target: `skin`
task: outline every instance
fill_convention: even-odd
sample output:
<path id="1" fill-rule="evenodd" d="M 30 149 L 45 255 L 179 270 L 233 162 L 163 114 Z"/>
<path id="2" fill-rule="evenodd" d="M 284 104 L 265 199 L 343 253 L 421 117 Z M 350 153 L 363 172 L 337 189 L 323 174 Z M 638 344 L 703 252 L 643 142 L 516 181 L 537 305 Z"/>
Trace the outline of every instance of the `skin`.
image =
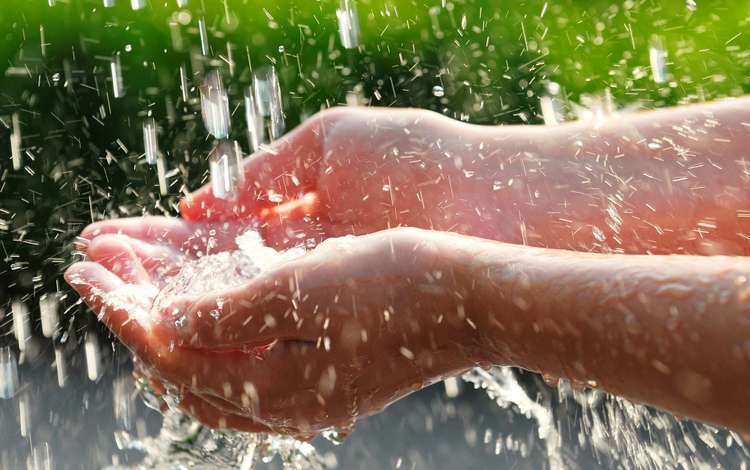
<path id="1" fill-rule="evenodd" d="M 510 364 L 587 384 L 683 415 L 748 432 L 747 387 L 739 385 L 750 362 L 747 270 L 747 183 L 742 136 L 750 124 L 749 99 L 738 100 L 628 115 L 605 121 L 546 127 L 482 127 L 463 124 L 419 110 L 336 109 L 316 115 L 276 144 L 273 151 L 254 155 L 245 161 L 245 185 L 233 202 L 217 199 L 204 187 L 181 202 L 182 219 L 144 218 L 99 222 L 85 229 L 80 238 L 90 261 L 71 266 L 65 277 L 141 361 L 144 375 L 158 391 L 168 383 L 180 390 L 182 407 L 210 426 L 272 431 L 308 437 L 331 425 L 346 427 L 357 417 L 371 415 L 407 393 L 477 365 Z M 253 222 L 269 245 L 279 248 L 351 234 L 366 236 L 329 240 L 307 254 L 269 270 L 242 287 L 195 298 L 179 298 L 161 311 L 150 311 L 152 296 L 184 261 L 205 253 L 234 249 L 234 235 Z M 141 294 L 112 302 L 112 294 L 129 286 Z M 175 318 L 188 319 L 177 328 Z"/>

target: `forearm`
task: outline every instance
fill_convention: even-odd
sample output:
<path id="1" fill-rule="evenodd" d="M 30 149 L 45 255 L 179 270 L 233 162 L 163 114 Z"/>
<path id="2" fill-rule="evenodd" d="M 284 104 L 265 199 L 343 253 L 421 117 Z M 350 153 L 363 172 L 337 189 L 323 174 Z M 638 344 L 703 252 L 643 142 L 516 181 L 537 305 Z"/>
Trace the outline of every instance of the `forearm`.
<path id="1" fill-rule="evenodd" d="M 509 126 L 477 129 L 468 133 L 460 145 L 467 150 L 461 165 L 475 176 L 453 185 L 453 192 L 458 191 L 474 203 L 474 226 L 464 232 L 508 242 L 567 249 L 635 253 L 750 254 L 750 219 L 748 166 L 750 159 L 743 158 L 750 148 L 750 98 L 617 116 L 600 123 L 574 123 L 553 127 L 531 126 Z"/>
<path id="2" fill-rule="evenodd" d="M 750 393 L 746 378 L 750 362 L 750 264 L 741 258 L 672 256 L 595 255 L 514 246 L 473 240 L 475 254 L 470 268 L 473 290 L 470 314 L 486 347 L 487 359 L 495 363 L 510 364 L 602 388 L 609 392 L 671 411 L 745 432 L 750 431 L 750 409 L 746 406 Z M 469 259 L 468 250 L 461 258 Z"/>

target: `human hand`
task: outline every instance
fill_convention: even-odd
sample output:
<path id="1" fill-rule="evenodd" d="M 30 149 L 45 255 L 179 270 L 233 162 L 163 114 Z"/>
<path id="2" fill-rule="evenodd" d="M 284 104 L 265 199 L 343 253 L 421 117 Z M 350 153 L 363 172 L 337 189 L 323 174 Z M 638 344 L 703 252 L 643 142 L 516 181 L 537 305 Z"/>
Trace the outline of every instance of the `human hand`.
<path id="1" fill-rule="evenodd" d="M 87 248 L 91 262 L 75 264 L 66 274 L 66 278 L 114 333 L 139 357 L 149 378 L 158 387 L 171 383 L 181 398 L 180 406 L 208 425 L 256 431 L 267 430 L 307 437 L 330 426 L 347 427 L 355 418 L 376 413 L 392 401 L 431 382 L 469 368 L 479 361 L 474 326 L 463 308 L 468 296 L 462 272 L 453 255 L 446 255 L 444 234 L 413 229 L 386 231 L 359 238 L 330 240 L 305 255 L 267 271 L 243 286 L 194 298 L 177 298 L 157 313 L 149 309 L 166 275 L 180 265 L 182 255 L 176 246 L 187 232 L 185 222 L 162 219 L 150 222 L 168 230 L 173 244 L 134 238 L 150 231 L 141 220 L 120 221 L 119 233 L 95 237 Z M 183 316 L 188 320 L 178 327 L 174 320 Z M 100 226 L 92 231 L 114 230 Z"/>
<path id="2" fill-rule="evenodd" d="M 205 186 L 183 200 L 180 207 L 184 218 L 195 221 L 238 220 L 248 217 L 263 218 L 265 232 L 274 232 L 274 240 L 283 240 L 285 233 L 287 246 L 297 244 L 296 234 L 319 240 L 347 234 L 363 234 L 398 226 L 407 226 L 451 231 L 496 239 L 499 224 L 488 223 L 487 217 L 498 210 L 491 201 L 492 181 L 482 171 L 475 175 L 468 169 L 471 161 L 483 158 L 483 138 L 486 128 L 464 124 L 423 109 L 334 108 L 315 115 L 267 149 L 250 156 L 244 163 L 244 187 L 239 190 L 235 201 L 215 198 L 209 186 Z M 484 205 L 492 206 L 490 210 L 484 210 Z"/>

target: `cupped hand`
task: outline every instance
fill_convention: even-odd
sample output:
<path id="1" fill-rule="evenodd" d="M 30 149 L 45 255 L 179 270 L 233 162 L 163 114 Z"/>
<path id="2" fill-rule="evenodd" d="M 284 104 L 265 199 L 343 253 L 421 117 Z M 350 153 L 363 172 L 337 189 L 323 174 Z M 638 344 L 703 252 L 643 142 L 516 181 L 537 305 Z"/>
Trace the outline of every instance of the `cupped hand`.
<path id="1" fill-rule="evenodd" d="M 482 142 L 487 129 L 461 123 L 432 112 L 417 109 L 333 108 L 313 116 L 283 138 L 246 159 L 244 165 L 244 182 L 233 201 L 216 198 L 208 184 L 181 201 L 181 213 L 186 219 L 196 221 L 239 220 L 247 217 L 262 218 L 268 231 L 285 235 L 287 245 L 296 243 L 295 233 L 308 238 L 322 239 L 349 234 L 364 234 L 399 226 L 445 230 L 496 239 L 499 224 L 488 223 L 487 217 L 497 212 L 495 207 L 485 210 L 491 197 L 493 175 L 475 174 L 468 170 L 472 161 L 484 159 L 489 151 Z M 283 241 L 284 236 L 276 235 L 273 239 Z"/>
<path id="2" fill-rule="evenodd" d="M 153 384 L 169 384 L 181 399 L 181 406 L 207 425 L 257 431 L 266 430 L 308 437 L 330 426 L 348 426 L 358 417 L 374 414 L 394 400 L 429 383 L 472 367 L 479 359 L 475 325 L 467 313 L 468 285 L 454 257 L 446 255 L 444 234 L 413 229 L 392 230 L 361 237 L 329 240 L 306 254 L 268 270 L 241 286 L 195 297 L 178 297 L 154 312 L 152 303 L 163 282 L 188 256 L 176 246 L 184 243 L 188 223 L 158 219 L 162 235 L 136 220 L 122 222 L 119 230 L 101 226 L 93 229 L 110 233 L 95 237 L 86 248 L 91 261 L 72 265 L 65 277 L 113 332 L 137 355 Z"/>

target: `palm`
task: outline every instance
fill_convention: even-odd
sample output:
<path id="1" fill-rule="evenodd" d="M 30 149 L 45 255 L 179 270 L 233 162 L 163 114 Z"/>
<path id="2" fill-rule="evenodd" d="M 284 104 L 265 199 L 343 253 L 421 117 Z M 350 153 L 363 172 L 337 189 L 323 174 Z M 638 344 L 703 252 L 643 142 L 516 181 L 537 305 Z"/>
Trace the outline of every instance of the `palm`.
<path id="1" fill-rule="evenodd" d="M 167 277 L 202 248 L 196 244 L 195 226 L 184 222 L 150 218 L 150 231 L 136 219 L 100 224 L 83 234 L 100 233 L 88 246 L 88 254 L 96 263 L 77 264 L 65 276 L 110 328 L 142 359 L 143 373 L 158 391 L 170 384 L 181 397 L 181 406 L 209 425 L 257 431 L 268 430 L 307 437 L 329 426 L 348 426 L 356 417 L 376 413 L 391 401 L 437 378 L 467 368 L 466 355 L 457 355 L 454 346 L 457 332 L 467 325 L 447 319 L 440 328 L 429 326 L 433 312 L 456 311 L 458 299 L 439 294 L 426 302 L 413 295 L 412 286 L 422 280 L 426 269 L 441 269 L 433 248 L 424 247 L 422 234 L 384 232 L 367 238 L 329 242 L 303 258 L 282 264 L 245 285 L 192 298 L 182 296 L 154 311 L 152 301 Z M 390 308 L 400 312 L 392 321 L 382 314 Z M 176 328 L 171 319 L 183 315 L 187 320 Z"/>

